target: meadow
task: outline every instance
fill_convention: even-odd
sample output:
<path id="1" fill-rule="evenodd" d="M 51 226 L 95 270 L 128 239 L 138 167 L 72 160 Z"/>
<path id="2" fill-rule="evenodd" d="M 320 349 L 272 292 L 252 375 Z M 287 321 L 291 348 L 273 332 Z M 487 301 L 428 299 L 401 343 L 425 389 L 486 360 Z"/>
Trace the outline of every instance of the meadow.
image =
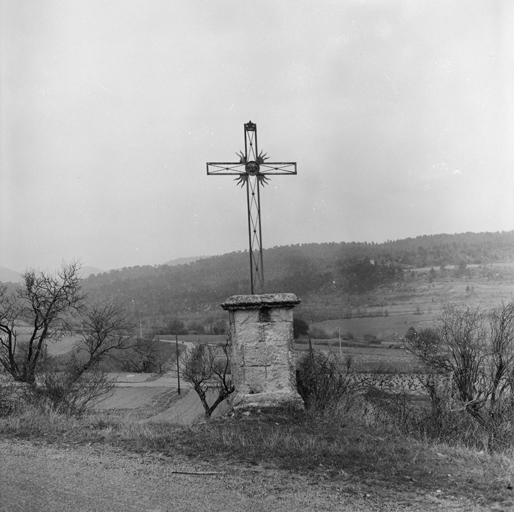
<path id="1" fill-rule="evenodd" d="M 380 289 L 366 295 L 359 306 L 352 310 L 353 317 L 349 318 L 346 310 L 344 316 L 310 324 L 312 329 L 326 333 L 326 339 L 314 341 L 315 345 L 339 354 L 339 332 L 342 339 L 342 353 L 353 355 L 362 362 L 368 359 L 374 369 L 378 360 L 387 365 L 392 362 L 397 371 L 410 371 L 410 357 L 395 349 L 393 355 L 387 350 L 401 348 L 403 338 L 410 327 L 418 330 L 435 326 L 445 304 L 452 302 L 463 304 L 475 304 L 487 309 L 497 306 L 501 301 L 508 302 L 514 298 L 514 263 L 502 263 L 484 266 L 476 265 L 469 265 L 464 273 L 457 275 L 454 266 L 446 267 L 444 271 L 437 269 L 435 278 L 430 277 L 430 268 L 411 269 L 412 278 L 401 285 Z M 368 370 L 361 365 L 362 371 Z M 303 349 L 303 343 L 297 347 Z"/>

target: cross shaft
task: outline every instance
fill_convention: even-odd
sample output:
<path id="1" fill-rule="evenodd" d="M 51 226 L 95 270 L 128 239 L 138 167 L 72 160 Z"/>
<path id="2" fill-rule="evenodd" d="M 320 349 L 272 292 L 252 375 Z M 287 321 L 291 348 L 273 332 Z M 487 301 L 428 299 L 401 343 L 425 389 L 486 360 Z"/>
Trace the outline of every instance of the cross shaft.
<path id="1" fill-rule="evenodd" d="M 248 218 L 249 251 L 250 259 L 250 276 L 251 294 L 254 294 L 254 289 L 258 286 L 261 294 L 264 290 L 264 276 L 262 246 L 261 211 L 260 198 L 260 187 L 266 185 L 270 175 L 297 175 L 296 162 L 267 162 L 268 157 L 261 150 L 259 154 L 257 140 L 257 129 L 256 124 L 251 122 L 244 124 L 245 151 L 237 153 L 240 162 L 207 162 L 207 175 L 227 175 L 236 176 L 237 185 L 246 186 Z"/>

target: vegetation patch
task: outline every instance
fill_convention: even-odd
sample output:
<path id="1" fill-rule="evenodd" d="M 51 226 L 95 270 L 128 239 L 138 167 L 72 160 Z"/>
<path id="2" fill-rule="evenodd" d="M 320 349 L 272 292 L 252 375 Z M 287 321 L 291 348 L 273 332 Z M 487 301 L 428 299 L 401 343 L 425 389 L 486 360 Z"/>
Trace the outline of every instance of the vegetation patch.
<path id="1" fill-rule="evenodd" d="M 0 436 L 61 445 L 104 444 L 132 452 L 172 458 L 187 457 L 213 466 L 242 465 L 249 468 L 268 467 L 309 475 L 313 480 L 340 486 L 339 482 L 370 485 L 377 494 L 394 491 L 398 493 L 417 491 L 471 499 L 484 505 L 512 500 L 513 453 L 494 454 L 441 443 L 426 442 L 406 437 L 391 426 L 385 430 L 380 426 L 363 421 L 360 406 L 340 416 L 335 410 L 325 414 L 282 410 L 264 411 L 247 414 L 241 412 L 229 417 L 213 420 L 191 427 L 175 427 L 167 423 L 141 422 L 143 414 L 133 413 L 86 414 L 79 418 L 50 411 L 32 410 L 19 415 L 0 419 Z"/>

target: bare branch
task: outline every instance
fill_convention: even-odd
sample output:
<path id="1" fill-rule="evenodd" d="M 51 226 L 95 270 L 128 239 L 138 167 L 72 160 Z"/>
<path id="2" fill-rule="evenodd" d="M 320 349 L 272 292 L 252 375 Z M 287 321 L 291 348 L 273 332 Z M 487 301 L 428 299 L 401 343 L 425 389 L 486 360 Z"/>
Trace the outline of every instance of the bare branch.
<path id="1" fill-rule="evenodd" d="M 45 271 L 27 270 L 23 275 L 23 285 L 13 294 L 7 294 L 5 288 L 0 295 L 0 311 L 1 321 L 0 362 L 16 380 L 34 384 L 36 371 L 45 356 L 47 343 L 60 338 L 67 327 L 66 315 L 78 311 L 83 300 L 78 273 L 80 266 L 76 261 L 69 264 L 63 263 L 62 267 L 55 275 Z M 29 326 L 22 342 L 19 326 L 21 322 L 26 322 Z"/>
<path id="2" fill-rule="evenodd" d="M 85 353 L 85 361 L 81 364 L 80 373 L 84 372 L 96 365 L 108 355 L 114 351 L 127 349 L 134 347 L 134 336 L 136 331 L 136 327 L 134 323 L 128 319 L 126 314 L 122 307 L 113 303 L 109 303 L 101 305 L 85 306 L 80 340 L 75 344 L 75 351 L 78 356 Z"/>
<path id="3" fill-rule="evenodd" d="M 235 389 L 231 381 L 230 374 L 230 362 L 228 352 L 229 342 L 214 346 L 199 344 L 193 347 L 191 351 L 183 355 L 181 362 L 182 375 L 185 381 L 189 382 L 193 387 L 198 395 L 204 407 L 206 417 L 209 418 L 219 404 L 229 396 Z M 207 396 L 209 389 L 218 393 L 213 403 L 209 405 Z"/>

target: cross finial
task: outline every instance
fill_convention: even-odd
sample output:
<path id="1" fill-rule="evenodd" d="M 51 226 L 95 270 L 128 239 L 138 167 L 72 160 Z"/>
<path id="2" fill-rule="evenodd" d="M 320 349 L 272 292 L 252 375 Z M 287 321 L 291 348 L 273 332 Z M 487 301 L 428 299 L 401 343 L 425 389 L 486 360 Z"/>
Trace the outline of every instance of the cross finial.
<path id="1" fill-rule="evenodd" d="M 296 162 L 267 162 L 268 158 L 266 154 L 258 151 L 257 138 L 257 128 L 255 123 L 251 121 L 244 124 L 245 148 L 244 152 L 235 153 L 240 157 L 239 162 L 207 162 L 207 175 L 235 175 L 237 184 L 242 186 L 246 184 L 248 217 L 249 248 L 250 258 L 250 272 L 251 294 L 254 294 L 254 290 L 257 285 L 261 294 L 264 290 L 264 280 L 262 246 L 262 238 L 260 204 L 260 186 L 266 184 L 270 175 L 297 175 Z"/>

